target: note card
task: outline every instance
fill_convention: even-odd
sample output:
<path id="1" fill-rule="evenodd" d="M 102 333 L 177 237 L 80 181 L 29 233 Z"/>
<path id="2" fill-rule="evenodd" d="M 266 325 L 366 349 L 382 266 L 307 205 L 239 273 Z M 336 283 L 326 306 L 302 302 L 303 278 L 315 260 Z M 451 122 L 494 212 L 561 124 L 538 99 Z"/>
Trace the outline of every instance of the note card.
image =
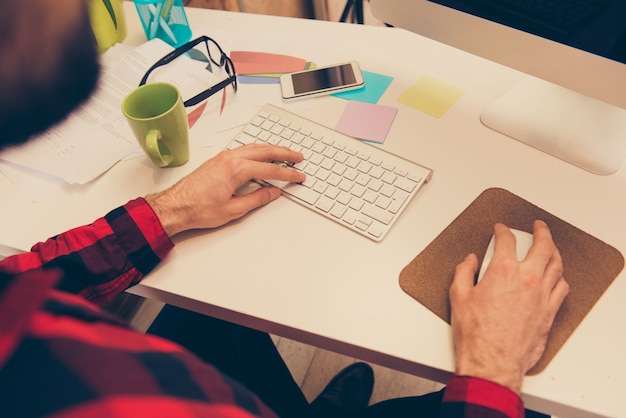
<path id="1" fill-rule="evenodd" d="M 363 140 L 379 143 L 383 143 L 397 113 L 397 108 L 386 106 L 354 101 L 349 101 L 340 119 L 336 128 L 338 131 L 350 136 Z"/>
<path id="2" fill-rule="evenodd" d="M 230 57 L 233 62 L 237 74 L 254 74 L 279 73 L 299 71 L 305 69 L 306 61 L 303 59 L 291 56 L 271 53 L 247 51 L 232 51 Z"/>
<path id="3" fill-rule="evenodd" d="M 436 118 L 440 117 L 460 99 L 465 94 L 463 90 L 442 81 L 429 76 L 424 76 L 418 80 L 397 99 L 400 102 L 412 107 Z"/>
<path id="4" fill-rule="evenodd" d="M 333 96 L 344 99 L 364 102 L 373 104 L 377 103 L 393 80 L 393 77 L 362 70 L 365 83 L 365 87 L 355 90 L 336 93 Z"/>

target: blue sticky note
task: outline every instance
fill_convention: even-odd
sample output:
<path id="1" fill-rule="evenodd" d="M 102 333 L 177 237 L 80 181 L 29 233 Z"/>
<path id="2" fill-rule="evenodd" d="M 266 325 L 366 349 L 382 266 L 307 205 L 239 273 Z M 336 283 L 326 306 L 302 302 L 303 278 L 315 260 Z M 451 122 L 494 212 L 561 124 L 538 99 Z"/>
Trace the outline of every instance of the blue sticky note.
<path id="1" fill-rule="evenodd" d="M 377 103 L 393 80 L 393 77 L 385 75 L 362 70 L 363 78 L 364 76 L 365 86 L 361 89 L 337 93 L 333 94 L 333 96 L 347 100 L 358 101 L 373 104 Z"/>

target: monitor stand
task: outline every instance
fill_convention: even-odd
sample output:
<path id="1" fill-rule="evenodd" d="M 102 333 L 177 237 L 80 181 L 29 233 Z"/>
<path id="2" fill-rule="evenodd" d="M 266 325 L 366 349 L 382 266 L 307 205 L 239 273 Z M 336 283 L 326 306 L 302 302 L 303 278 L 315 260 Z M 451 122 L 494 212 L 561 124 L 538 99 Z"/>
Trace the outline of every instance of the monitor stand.
<path id="1" fill-rule="evenodd" d="M 618 170 L 626 157 L 626 110 L 622 109 L 533 77 L 528 77 L 485 109 L 481 115 L 481 122 L 488 127 L 542 151 L 593 173 L 601 175 L 611 174 Z"/>

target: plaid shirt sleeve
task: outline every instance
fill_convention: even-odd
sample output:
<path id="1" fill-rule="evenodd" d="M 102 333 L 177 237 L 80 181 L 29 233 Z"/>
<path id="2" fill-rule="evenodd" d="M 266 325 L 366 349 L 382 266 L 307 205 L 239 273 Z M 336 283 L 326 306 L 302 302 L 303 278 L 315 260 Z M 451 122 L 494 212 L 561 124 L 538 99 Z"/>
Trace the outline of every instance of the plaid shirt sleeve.
<path id="1" fill-rule="evenodd" d="M 509 389 L 496 383 L 475 377 L 463 376 L 454 376 L 449 381 L 446 388 L 440 412 L 440 418 L 464 417 L 469 418 L 477 417 L 502 418 L 524 418 L 525 414 L 523 403 L 518 395 Z"/>
<path id="2" fill-rule="evenodd" d="M 148 273 L 166 256 L 173 246 L 172 242 L 164 231 L 158 218 L 148 203 L 142 198 L 138 198 L 114 210 L 91 224 L 76 228 L 49 239 L 32 247 L 30 252 L 7 258 L 0 265 L 5 272 L 16 274 L 43 268 L 57 268 L 63 271 L 64 277 L 58 287 L 61 290 L 80 295 L 97 304 L 103 306 L 129 287 L 138 282 Z"/>

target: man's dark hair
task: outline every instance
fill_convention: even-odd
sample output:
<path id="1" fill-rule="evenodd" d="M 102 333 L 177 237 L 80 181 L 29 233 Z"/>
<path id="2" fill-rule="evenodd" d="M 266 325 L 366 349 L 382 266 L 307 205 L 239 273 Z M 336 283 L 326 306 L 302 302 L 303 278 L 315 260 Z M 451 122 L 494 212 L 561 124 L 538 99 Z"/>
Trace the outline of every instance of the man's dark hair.
<path id="1" fill-rule="evenodd" d="M 52 23 L 47 15 L 51 3 L 63 10 L 63 2 L 45 2 L 38 0 L 24 2 L 20 0 L 3 0 L 3 8 L 12 12 L 0 14 L 0 149 L 10 144 L 18 144 L 25 141 L 33 135 L 42 132 L 63 119 L 79 104 L 86 100 L 92 92 L 97 82 L 99 67 L 95 39 L 90 25 L 86 6 L 81 12 L 82 18 L 76 24 L 63 28 L 51 28 Z"/>

